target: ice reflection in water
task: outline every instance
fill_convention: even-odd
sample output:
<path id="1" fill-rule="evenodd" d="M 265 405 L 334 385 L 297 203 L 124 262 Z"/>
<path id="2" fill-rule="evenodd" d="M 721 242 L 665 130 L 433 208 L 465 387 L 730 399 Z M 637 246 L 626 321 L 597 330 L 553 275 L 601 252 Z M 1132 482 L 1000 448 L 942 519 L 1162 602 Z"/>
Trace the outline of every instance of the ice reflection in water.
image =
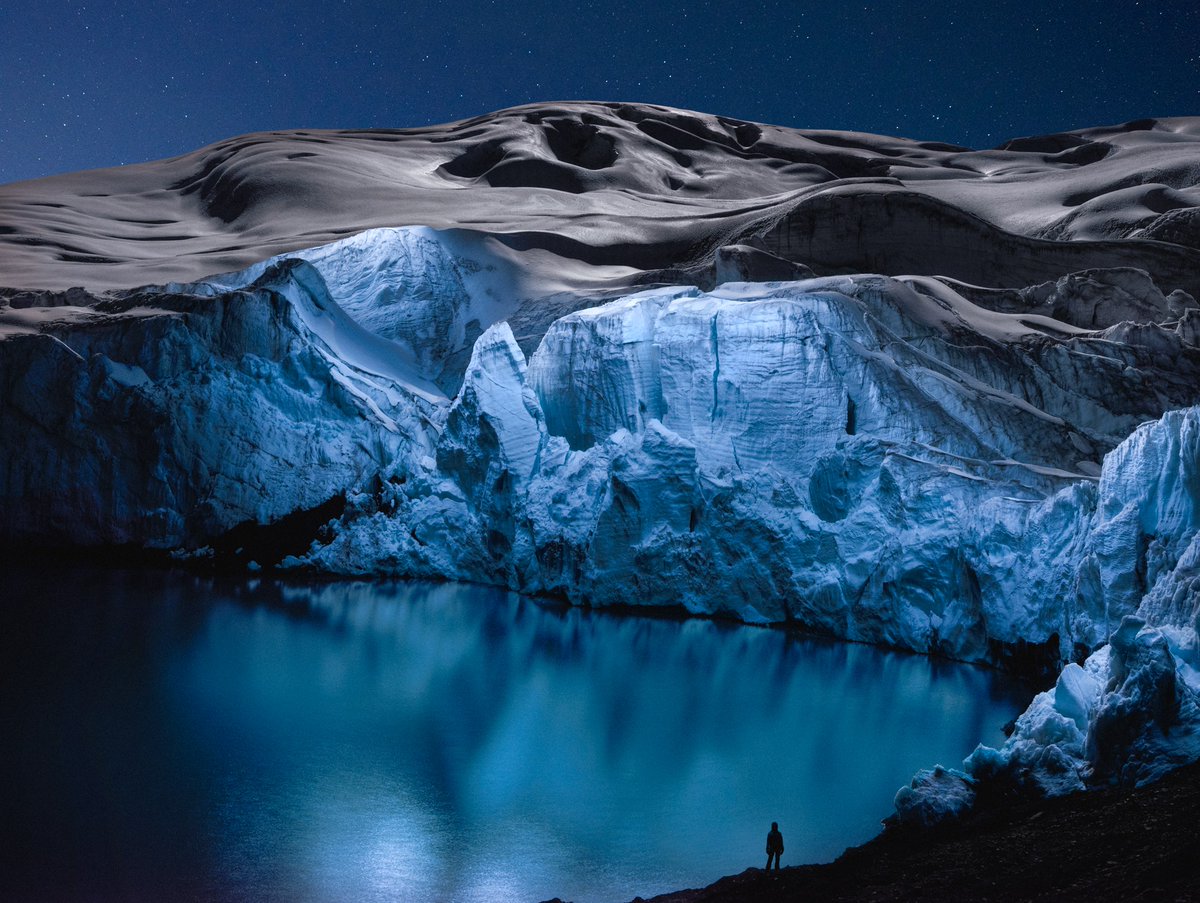
<path id="1" fill-rule="evenodd" d="M 15 812 L 33 827 L 23 834 L 26 889 L 85 888 L 101 897 L 134 894 L 286 900 L 617 900 L 703 883 L 760 862 L 769 821 L 779 821 L 787 842 L 784 864 L 825 860 L 874 834 L 896 789 L 920 766 L 957 762 L 981 740 L 994 743 L 1027 696 L 988 672 L 860 646 L 790 638 L 778 632 L 696 621 L 680 622 L 547 608 L 511 594 L 473 586 L 360 583 L 302 588 L 217 582 L 176 574 L 85 571 L 44 577 L 7 577 L 3 595 L 15 599 L 27 692 L 5 702 L 20 735 L 15 766 L 24 779 Z"/>

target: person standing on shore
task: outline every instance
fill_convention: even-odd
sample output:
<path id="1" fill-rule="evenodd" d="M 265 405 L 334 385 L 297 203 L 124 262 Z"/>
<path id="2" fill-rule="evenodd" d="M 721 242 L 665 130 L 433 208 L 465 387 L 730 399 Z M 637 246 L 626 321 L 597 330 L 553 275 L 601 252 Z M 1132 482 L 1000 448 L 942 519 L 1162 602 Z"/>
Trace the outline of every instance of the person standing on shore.
<path id="1" fill-rule="evenodd" d="M 784 849 L 783 838 L 776 822 L 772 822 L 770 831 L 767 836 L 766 846 L 767 860 L 766 870 L 771 870 L 772 859 L 774 861 L 775 869 L 779 871 L 780 865 L 780 857 Z"/>

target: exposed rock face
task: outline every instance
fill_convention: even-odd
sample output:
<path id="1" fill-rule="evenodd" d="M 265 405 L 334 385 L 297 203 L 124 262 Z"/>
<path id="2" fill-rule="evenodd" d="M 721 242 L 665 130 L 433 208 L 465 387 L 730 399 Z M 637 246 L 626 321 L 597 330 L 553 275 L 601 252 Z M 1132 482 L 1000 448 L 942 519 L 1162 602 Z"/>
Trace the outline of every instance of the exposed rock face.
<path id="1" fill-rule="evenodd" d="M 754 247 L 746 245 L 726 245 L 717 249 L 714 259 L 714 272 L 713 285 L 702 285 L 705 289 L 729 282 L 785 282 L 811 278 L 816 275 L 810 268 Z"/>

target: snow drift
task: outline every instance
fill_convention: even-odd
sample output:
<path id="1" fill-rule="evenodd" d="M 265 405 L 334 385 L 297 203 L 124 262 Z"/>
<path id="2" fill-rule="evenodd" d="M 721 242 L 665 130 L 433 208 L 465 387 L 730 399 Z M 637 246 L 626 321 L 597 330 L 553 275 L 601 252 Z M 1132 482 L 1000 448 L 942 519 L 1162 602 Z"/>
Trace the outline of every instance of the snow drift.
<path id="1" fill-rule="evenodd" d="M 569 259 L 645 270 L 704 262 L 715 248 L 759 237 L 822 274 L 856 272 L 913 273 L 1017 287 L 1075 270 L 1136 265 L 1151 272 L 1166 292 L 1181 287 L 1197 297 L 1200 254 L 1200 118 L 1149 120 L 1016 141 L 988 150 L 850 132 L 790 129 L 665 107 L 622 103 L 530 104 L 450 125 L 405 130 L 281 131 L 241 136 L 168 160 L 0 186 L 0 269 L 3 284 L 26 289 L 129 288 L 149 283 L 194 281 L 213 273 L 240 269 L 278 253 L 322 245 L 376 227 L 419 225 L 484 231 L 517 249 L 543 248 Z"/>

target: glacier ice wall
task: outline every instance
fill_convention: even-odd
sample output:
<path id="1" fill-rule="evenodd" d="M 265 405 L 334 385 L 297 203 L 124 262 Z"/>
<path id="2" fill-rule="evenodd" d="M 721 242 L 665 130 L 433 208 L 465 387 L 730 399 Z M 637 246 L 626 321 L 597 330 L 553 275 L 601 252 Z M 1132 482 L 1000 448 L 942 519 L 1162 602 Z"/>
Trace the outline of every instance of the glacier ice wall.
<path id="1" fill-rule="evenodd" d="M 1094 271 L 1017 292 L 994 292 L 931 277 L 846 276 L 625 292 L 607 304 L 616 283 L 597 277 L 588 294 L 555 281 L 554 268 L 462 234 L 392 228 L 199 283 L 108 295 L 25 295 L 0 302 L 0 429 L 6 453 L 0 471 L 3 539 L 10 543 L 130 544 L 188 555 L 257 554 L 237 547 L 248 525 L 270 527 L 301 511 L 330 512 L 331 521 L 267 563 L 337 574 L 394 574 L 480 581 L 596 606 L 667 606 L 1014 667 L 1071 662 L 1052 694 L 1037 698 L 1002 751 L 979 751 L 961 774 L 943 770 L 902 795 L 902 812 L 943 811 L 985 776 L 1048 789 L 1151 774 L 1158 764 L 1190 756 L 1196 670 L 1196 423 L 1200 384 L 1196 302 L 1133 271 Z M 741 276 L 778 261 L 737 252 Z"/>
<path id="2" fill-rule="evenodd" d="M 1147 371 L 1129 366 L 1143 351 L 1126 345 L 1114 359 L 1107 340 L 1046 341 L 1018 317 L 987 314 L 1008 343 L 982 334 L 967 354 L 952 338 L 964 326 L 944 295 L 878 276 L 781 284 L 729 285 L 708 294 L 687 286 L 653 290 L 564 317 L 552 324 L 528 365 L 504 323 L 481 337 L 432 459 L 418 464 L 383 507 L 364 494 L 327 544 L 313 548 L 303 563 L 340 573 L 402 572 L 435 576 L 456 575 L 595 605 L 681 605 L 691 612 L 726 614 L 751 622 L 791 622 L 845 637 L 991 662 L 1025 646 L 1047 647 L 1055 658 L 1086 653 L 1139 604 L 1134 588 L 1115 584 L 1099 595 L 1079 575 L 1087 522 L 1096 504 L 1098 459 L 1145 415 Z M 1125 565 L 1103 552 L 1091 558 L 1119 574 Z"/>
<path id="3" fill-rule="evenodd" d="M 1124 606 L 1106 614 L 1113 626 L 1106 644 L 1081 663 L 1068 663 L 1051 689 L 1039 694 L 1015 723 L 1014 732 L 999 750 L 981 746 L 964 762 L 964 770 L 923 772 L 896 796 L 900 819 L 928 823 L 955 815 L 973 804 L 979 781 L 992 792 L 999 790 L 1059 795 L 1106 783 L 1141 784 L 1154 780 L 1173 767 L 1200 759 L 1200 407 L 1166 413 L 1159 421 L 1142 426 L 1106 458 L 1092 517 L 1084 524 L 1076 580 L 1090 594 L 1107 602 L 1137 600 L 1132 613 Z"/>

